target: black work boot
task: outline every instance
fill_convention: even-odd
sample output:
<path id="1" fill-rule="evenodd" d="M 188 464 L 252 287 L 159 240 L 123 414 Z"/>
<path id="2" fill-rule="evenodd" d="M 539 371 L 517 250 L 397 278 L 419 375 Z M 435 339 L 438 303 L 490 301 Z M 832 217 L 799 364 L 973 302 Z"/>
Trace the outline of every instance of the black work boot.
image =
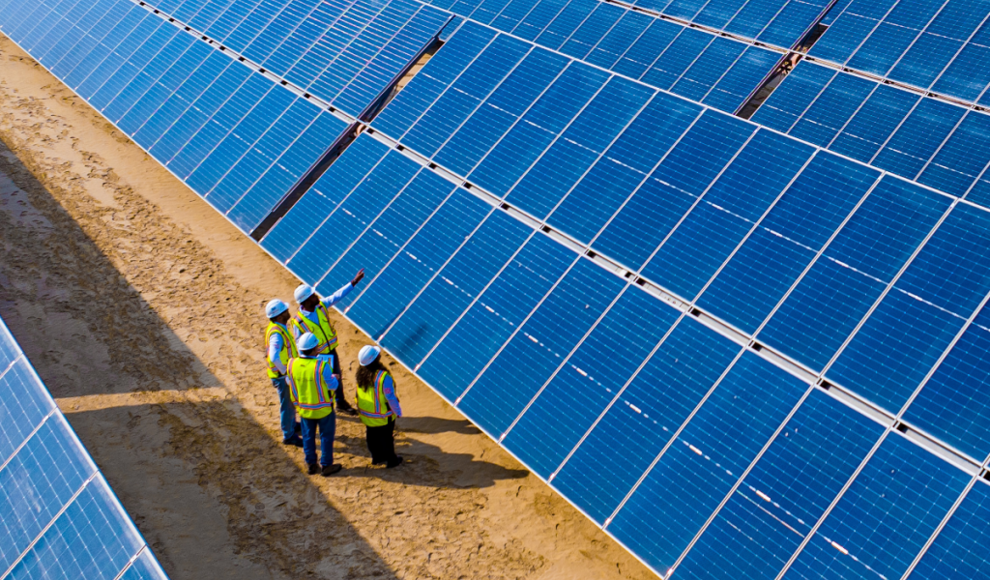
<path id="1" fill-rule="evenodd" d="M 341 471 L 343 466 L 340 464 L 331 464 L 333 465 L 323 466 L 322 471 L 322 475 L 326 477 L 332 475 Z"/>
<path id="2" fill-rule="evenodd" d="M 387 462 L 386 467 L 389 469 L 397 467 L 403 463 L 403 458 L 400 456 L 396 456 L 395 458 Z"/>
<path id="3" fill-rule="evenodd" d="M 312 464 L 308 464 L 308 474 L 313 475 L 314 475 L 320 472 L 320 467 L 318 464 L 314 463 Z"/>

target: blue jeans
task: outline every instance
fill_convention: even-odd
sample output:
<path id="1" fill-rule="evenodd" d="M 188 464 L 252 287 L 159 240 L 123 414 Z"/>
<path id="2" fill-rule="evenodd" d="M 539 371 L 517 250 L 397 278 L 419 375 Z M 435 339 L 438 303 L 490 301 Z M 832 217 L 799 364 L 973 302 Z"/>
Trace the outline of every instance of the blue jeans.
<path id="1" fill-rule="evenodd" d="M 303 442 L 303 449 L 306 463 L 311 465 L 317 462 L 315 441 L 317 429 L 319 430 L 321 451 L 320 465 L 325 467 L 333 464 L 333 444 L 335 436 L 335 430 L 336 416 L 334 412 L 321 419 L 313 419 L 301 418 L 301 431 Z"/>
<path id="2" fill-rule="evenodd" d="M 287 440 L 291 438 L 295 435 L 295 407 L 291 400 L 290 390 L 285 377 L 271 379 L 273 385 L 278 391 L 280 407 L 280 424 L 283 435 L 283 440 Z"/>

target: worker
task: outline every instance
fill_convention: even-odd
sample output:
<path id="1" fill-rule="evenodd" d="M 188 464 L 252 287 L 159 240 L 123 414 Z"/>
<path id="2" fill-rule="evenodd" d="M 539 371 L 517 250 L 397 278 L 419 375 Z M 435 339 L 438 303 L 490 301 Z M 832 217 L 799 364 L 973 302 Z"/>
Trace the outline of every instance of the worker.
<path id="1" fill-rule="evenodd" d="M 299 311 L 292 321 L 293 332 L 297 340 L 303 334 L 307 332 L 313 333 L 319 340 L 318 355 L 333 355 L 334 367 L 334 374 L 341 377 L 340 359 L 336 351 L 338 340 L 336 332 L 331 319 L 329 309 L 335 304 L 347 296 L 350 292 L 364 277 L 364 270 L 360 269 L 352 281 L 327 298 L 321 300 L 311 286 L 304 284 L 296 288 L 294 296 L 299 306 Z M 338 389 L 337 406 L 341 411 L 353 416 L 358 414 L 346 399 L 343 389 Z"/>
<path id="2" fill-rule="evenodd" d="M 340 385 L 339 378 L 332 373 L 333 363 L 333 355 L 319 355 L 320 342 L 314 334 L 306 332 L 298 338 L 297 345 L 299 356 L 291 358 L 288 363 L 287 375 L 292 401 L 296 406 L 301 418 L 302 446 L 309 475 L 320 473 L 324 476 L 333 475 L 342 469 L 342 465 L 333 463 L 333 445 L 335 434 L 336 419 L 334 401 L 334 392 Z M 317 465 L 316 446 L 316 432 L 319 431 L 321 450 L 320 463 Z"/>
<path id="3" fill-rule="evenodd" d="M 266 357 L 268 376 L 277 390 L 280 407 L 280 425 L 283 436 L 283 444 L 302 447 L 302 440 L 297 433 L 300 427 L 296 421 L 295 408 L 292 402 L 286 380 L 287 365 L 290 358 L 297 356 L 295 343 L 286 326 L 290 319 L 287 305 L 279 299 L 272 299 L 266 306 L 266 316 L 270 319 L 265 333 Z"/>
<path id="4" fill-rule="evenodd" d="M 367 344 L 359 352 L 359 368 L 356 374 L 358 410 L 362 421 L 366 427 L 366 437 L 367 445 L 372 457 L 372 465 L 385 464 L 387 468 L 395 468 L 403 462 L 403 458 L 396 455 L 394 448 L 394 430 L 396 418 L 403 416 L 400 403 L 395 392 L 394 382 L 391 375 L 380 360 L 381 348 Z"/>

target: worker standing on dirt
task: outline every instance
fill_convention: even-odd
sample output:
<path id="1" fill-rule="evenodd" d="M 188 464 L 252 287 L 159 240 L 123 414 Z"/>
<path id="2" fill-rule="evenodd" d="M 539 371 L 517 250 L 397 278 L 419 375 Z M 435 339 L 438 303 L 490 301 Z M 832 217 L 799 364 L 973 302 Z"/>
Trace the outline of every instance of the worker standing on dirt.
<path id="1" fill-rule="evenodd" d="M 297 344 L 299 356 L 291 358 L 288 363 L 287 376 L 292 400 L 295 404 L 301 418 L 302 444 L 309 475 L 321 472 L 323 476 L 329 476 L 341 471 L 342 465 L 333 463 L 333 444 L 335 436 L 336 417 L 334 405 L 334 393 L 339 387 L 339 377 L 333 374 L 333 355 L 318 355 L 321 344 L 315 335 L 307 332 L 299 337 Z M 319 430 L 321 453 L 319 466 L 317 462 L 315 439 Z"/>
<path id="2" fill-rule="evenodd" d="M 295 408 L 291 399 L 286 379 L 288 361 L 297 355 L 295 343 L 286 326 L 290 319 L 287 305 L 279 299 L 273 299 L 266 306 L 266 316 L 270 319 L 265 333 L 266 359 L 268 376 L 277 390 L 280 404 L 280 425 L 283 436 L 283 443 L 287 445 L 302 446 L 302 440 L 297 433 L 298 424 L 296 422 Z"/>
<path id="3" fill-rule="evenodd" d="M 372 465 L 385 464 L 387 468 L 395 468 L 403 462 L 402 457 L 395 454 L 394 445 L 394 430 L 396 418 L 402 416 L 402 410 L 396 394 L 392 376 L 381 362 L 381 348 L 366 344 L 359 352 L 359 368 L 356 375 L 358 408 L 361 419 L 365 425 L 367 445 L 372 457 Z"/>
<path id="4" fill-rule="evenodd" d="M 293 332 L 297 340 L 302 334 L 309 332 L 315 335 L 319 342 L 317 354 L 324 355 L 331 355 L 334 362 L 333 373 L 341 377 L 340 359 L 336 351 L 338 340 L 335 329 L 332 324 L 329 309 L 335 304 L 344 298 L 364 278 L 364 270 L 360 269 L 352 281 L 327 298 L 321 300 L 311 286 L 305 284 L 298 286 L 293 295 L 299 305 L 299 311 L 292 321 Z M 347 401 L 342 388 L 338 390 L 336 394 L 337 406 L 340 410 L 352 416 L 358 414 Z"/>

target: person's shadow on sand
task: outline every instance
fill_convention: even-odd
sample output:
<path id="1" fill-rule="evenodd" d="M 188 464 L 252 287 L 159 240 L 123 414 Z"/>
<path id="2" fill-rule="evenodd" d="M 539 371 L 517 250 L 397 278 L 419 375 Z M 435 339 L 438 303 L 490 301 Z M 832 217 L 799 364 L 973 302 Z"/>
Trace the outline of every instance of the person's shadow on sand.
<path id="1" fill-rule="evenodd" d="M 467 420 L 455 420 L 426 417 L 405 417 L 400 419 L 396 431 L 396 452 L 406 460 L 400 467 L 392 469 L 370 465 L 370 456 L 363 436 L 351 437 L 338 435 L 336 442 L 338 451 L 367 459 L 367 464 L 359 463 L 359 467 L 345 470 L 348 477 L 374 477 L 389 481 L 418 486 L 461 489 L 492 487 L 498 480 L 519 479 L 528 476 L 530 471 L 523 469 L 515 469 L 479 459 L 468 453 L 451 453 L 410 436 L 419 433 L 435 434 L 447 432 L 474 435 L 482 432 Z"/>

